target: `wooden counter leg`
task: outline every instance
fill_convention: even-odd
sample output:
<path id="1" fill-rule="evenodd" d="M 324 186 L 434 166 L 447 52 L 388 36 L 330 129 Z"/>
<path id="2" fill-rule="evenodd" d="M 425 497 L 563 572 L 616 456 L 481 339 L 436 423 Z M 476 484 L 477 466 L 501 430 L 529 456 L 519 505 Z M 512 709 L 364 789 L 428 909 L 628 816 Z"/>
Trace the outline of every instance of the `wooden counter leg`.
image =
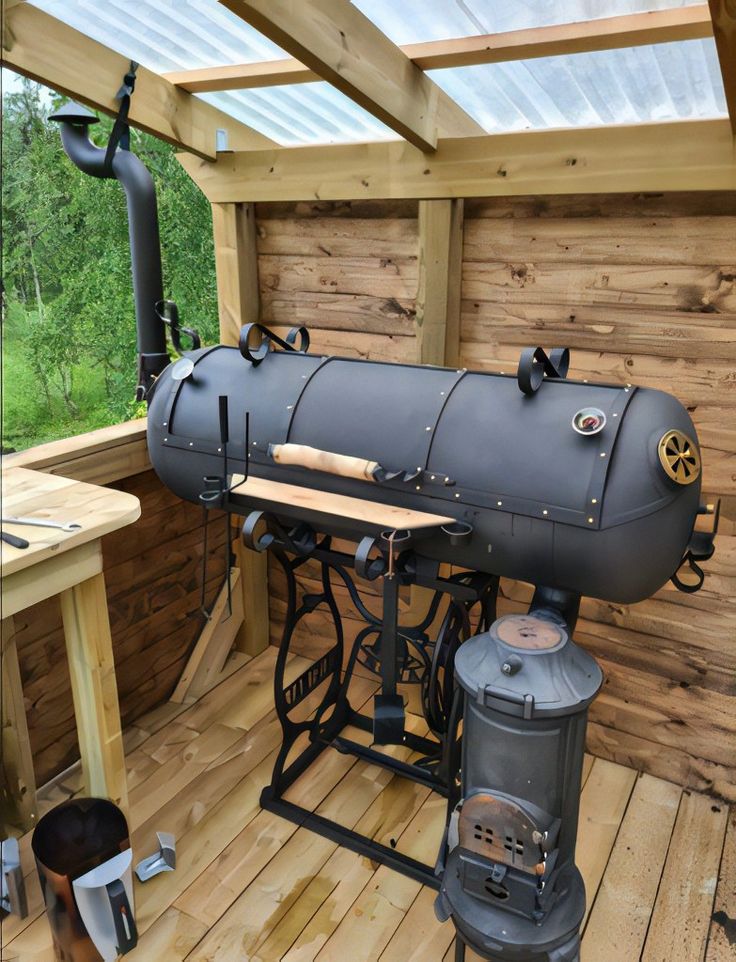
<path id="1" fill-rule="evenodd" d="M 2 802 L 2 813 L 0 817 L 0 830 L 5 836 L 12 829 L 27 831 L 33 828 L 37 815 L 35 778 L 15 638 L 14 620 L 10 617 L 2 620 L 2 648 L 0 670 L 2 680 L 1 697 L 0 784 L 0 798 Z"/>
<path id="2" fill-rule="evenodd" d="M 127 813 L 127 791 L 124 752 L 104 577 L 102 572 L 61 593 L 60 598 L 81 758 L 87 792 L 91 795 L 110 798 Z"/>

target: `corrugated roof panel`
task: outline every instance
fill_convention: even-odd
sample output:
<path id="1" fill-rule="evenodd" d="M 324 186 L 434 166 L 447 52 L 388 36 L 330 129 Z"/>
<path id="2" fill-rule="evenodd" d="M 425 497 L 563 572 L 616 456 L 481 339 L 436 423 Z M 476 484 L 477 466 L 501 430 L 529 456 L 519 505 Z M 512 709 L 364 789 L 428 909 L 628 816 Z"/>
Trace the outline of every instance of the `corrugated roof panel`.
<path id="1" fill-rule="evenodd" d="M 33 4 L 88 36 L 157 72 L 276 59 L 286 56 L 282 50 L 215 0 L 64 0 L 30 0 Z M 397 139 L 394 132 L 329 84 L 318 83 L 205 94 L 199 96 L 282 145 L 314 143 L 341 143 Z"/>
<path id="2" fill-rule="evenodd" d="M 397 44 L 401 44 L 515 30 L 598 19 L 608 17 L 694 5 L 699 0 L 519 0 L 512 2 L 504 0 L 395 0 L 353 0 L 354 4 Z"/>
<path id="3" fill-rule="evenodd" d="M 705 40 L 430 72 L 435 81 L 488 131 L 623 123 L 680 118 L 711 117 L 725 115 L 723 88 L 713 42 Z M 158 72 L 275 59 L 286 56 L 277 46 L 214 0 L 28 0 L 88 36 Z M 481 0 L 353 0 L 396 43 L 508 30 L 686 5 L 682 0 L 526 0 L 516 3 Z M 315 83 L 198 95 L 282 145 L 355 142 L 396 139 L 394 132 L 327 83 Z"/>
<path id="4" fill-rule="evenodd" d="M 434 71 L 429 72 L 433 79 L 489 132 L 558 127 L 570 127 L 719 117 L 726 114 L 725 98 L 714 42 L 710 40 L 693 40 L 683 42 Z"/>

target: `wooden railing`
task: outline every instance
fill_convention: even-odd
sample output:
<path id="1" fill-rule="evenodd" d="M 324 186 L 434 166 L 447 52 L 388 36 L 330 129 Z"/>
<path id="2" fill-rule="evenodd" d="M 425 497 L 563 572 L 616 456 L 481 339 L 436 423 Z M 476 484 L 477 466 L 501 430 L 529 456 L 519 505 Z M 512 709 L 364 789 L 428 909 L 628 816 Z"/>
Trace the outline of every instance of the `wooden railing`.
<path id="1" fill-rule="evenodd" d="M 4 456 L 3 466 L 17 466 L 39 470 L 97 484 L 107 484 L 151 469 L 146 442 L 147 418 L 142 418 L 36 446 L 24 451 Z"/>

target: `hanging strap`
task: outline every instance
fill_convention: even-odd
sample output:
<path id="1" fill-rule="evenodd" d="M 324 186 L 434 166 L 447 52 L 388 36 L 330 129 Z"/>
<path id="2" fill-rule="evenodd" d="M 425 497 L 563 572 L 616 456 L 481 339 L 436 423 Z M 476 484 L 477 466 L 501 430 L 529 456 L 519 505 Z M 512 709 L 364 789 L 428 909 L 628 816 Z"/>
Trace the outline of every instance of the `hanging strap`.
<path id="1" fill-rule="evenodd" d="M 107 146 L 104 165 L 105 172 L 111 176 L 113 159 L 118 146 L 125 150 L 130 150 L 130 130 L 128 122 L 128 117 L 131 97 L 135 89 L 136 73 L 139 64 L 131 60 L 128 72 L 124 76 L 122 84 L 114 99 L 121 101 L 120 106 Z"/>

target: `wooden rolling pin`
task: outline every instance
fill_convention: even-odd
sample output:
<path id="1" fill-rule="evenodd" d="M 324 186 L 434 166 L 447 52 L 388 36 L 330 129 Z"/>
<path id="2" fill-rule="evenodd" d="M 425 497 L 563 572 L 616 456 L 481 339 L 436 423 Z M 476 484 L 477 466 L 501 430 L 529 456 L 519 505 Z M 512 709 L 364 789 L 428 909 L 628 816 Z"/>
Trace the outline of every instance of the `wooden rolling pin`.
<path id="1" fill-rule="evenodd" d="M 299 466 L 341 476 L 363 480 L 374 480 L 374 472 L 379 467 L 378 462 L 356 457 L 339 454 L 314 448 L 310 446 L 291 443 L 269 445 L 268 453 L 278 464 Z"/>

